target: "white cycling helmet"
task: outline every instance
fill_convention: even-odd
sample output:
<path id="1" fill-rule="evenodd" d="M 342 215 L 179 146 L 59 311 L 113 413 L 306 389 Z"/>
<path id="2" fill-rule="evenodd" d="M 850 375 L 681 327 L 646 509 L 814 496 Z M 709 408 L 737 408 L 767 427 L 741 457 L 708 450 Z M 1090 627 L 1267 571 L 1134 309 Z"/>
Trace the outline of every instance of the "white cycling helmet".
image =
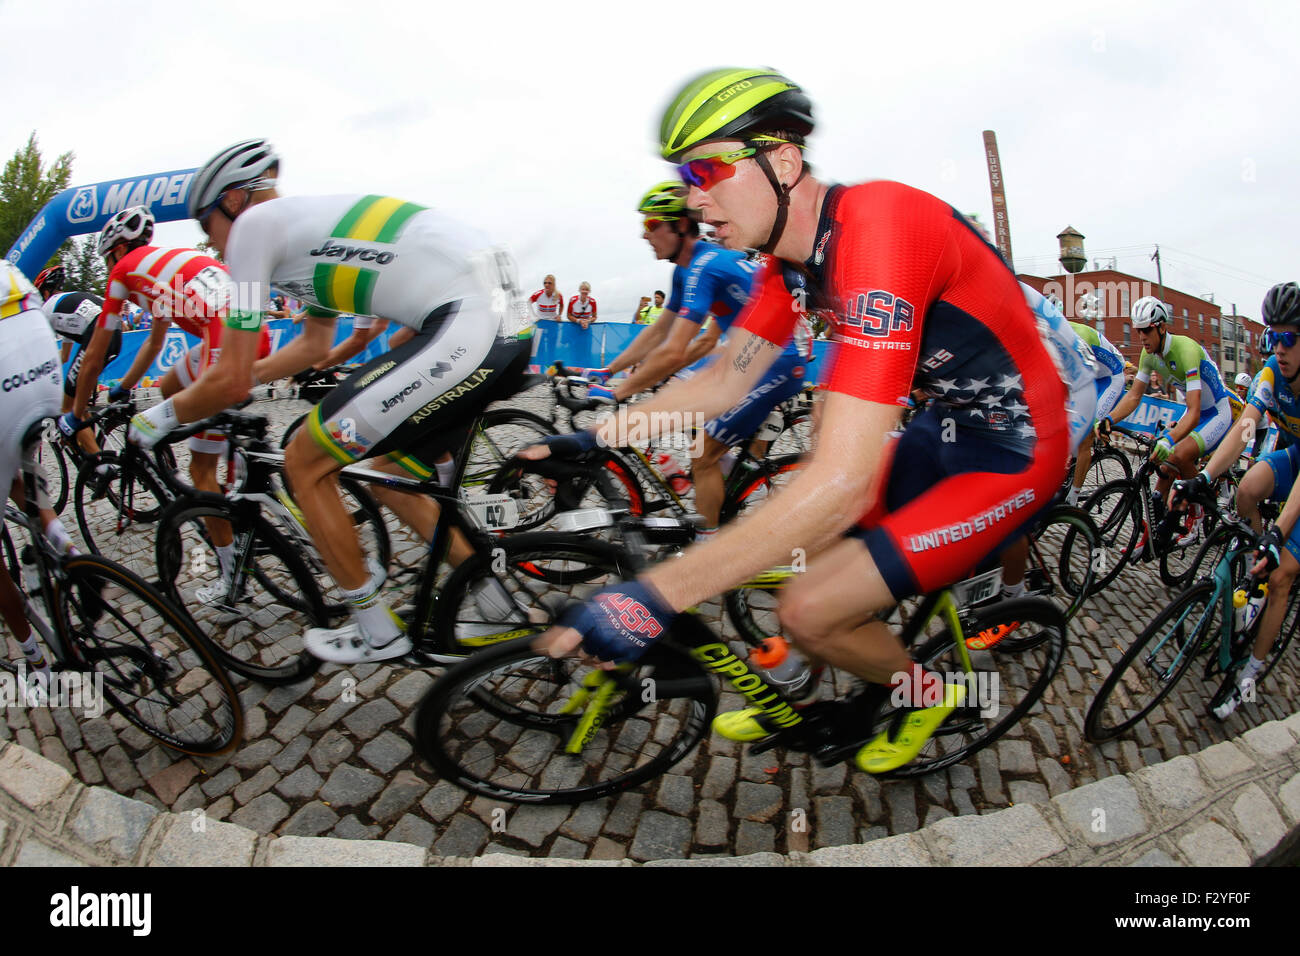
<path id="1" fill-rule="evenodd" d="M 154 216 L 146 206 L 141 205 L 127 208 L 111 217 L 104 226 L 99 236 L 97 248 L 100 255 L 105 256 L 118 245 L 124 242 L 132 244 L 132 248 L 148 243 L 152 237 L 155 223 Z"/>
<path id="2" fill-rule="evenodd" d="M 1236 386 L 1241 387 L 1249 387 L 1252 382 L 1252 377 L 1247 373 L 1243 372 L 1237 374 L 1234 381 Z"/>
<path id="3" fill-rule="evenodd" d="M 1132 325 L 1136 329 L 1143 329 L 1155 324 L 1165 324 L 1172 321 L 1168 307 L 1154 296 L 1147 296 L 1139 299 L 1133 304 L 1131 314 Z"/>
<path id="4" fill-rule="evenodd" d="M 263 139 L 254 139 L 239 142 L 220 151 L 197 172 L 189 188 L 187 203 L 190 216 L 196 218 L 206 209 L 216 203 L 227 190 L 237 187 L 255 190 L 274 187 L 277 179 L 263 175 L 272 167 L 278 167 L 279 157 L 270 143 Z"/>

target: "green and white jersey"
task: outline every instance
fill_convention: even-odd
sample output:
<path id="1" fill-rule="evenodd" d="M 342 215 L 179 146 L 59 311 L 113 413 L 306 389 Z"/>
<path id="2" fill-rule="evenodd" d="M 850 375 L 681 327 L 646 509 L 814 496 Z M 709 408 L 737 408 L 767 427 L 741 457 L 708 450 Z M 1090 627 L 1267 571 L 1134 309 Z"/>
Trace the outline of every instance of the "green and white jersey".
<path id="1" fill-rule="evenodd" d="M 1166 383 L 1174 384 L 1186 391 L 1202 390 L 1208 394 L 1202 396 L 1202 409 L 1211 407 L 1228 398 L 1228 391 L 1217 368 L 1200 344 L 1188 337 L 1166 333 L 1164 347 L 1161 355 L 1152 355 L 1144 349 L 1141 355 L 1136 380 L 1148 384 L 1152 372 L 1158 372 Z"/>
<path id="2" fill-rule="evenodd" d="M 303 302 L 312 314 L 378 316 L 418 329 L 430 313 L 449 302 L 481 296 L 487 297 L 491 313 L 502 321 L 502 334 L 517 334 L 528 322 L 512 258 L 475 229 L 430 208 L 389 197 L 344 195 L 277 198 L 251 207 L 238 216 L 231 230 L 225 259 L 238 290 L 226 324 L 238 329 L 256 329 L 261 325 L 271 286 Z"/>

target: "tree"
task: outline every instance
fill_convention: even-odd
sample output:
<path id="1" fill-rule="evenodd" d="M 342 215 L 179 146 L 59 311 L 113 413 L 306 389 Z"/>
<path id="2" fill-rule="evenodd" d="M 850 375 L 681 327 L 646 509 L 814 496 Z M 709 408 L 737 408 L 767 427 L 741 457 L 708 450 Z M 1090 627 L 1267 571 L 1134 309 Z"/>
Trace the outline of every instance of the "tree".
<path id="1" fill-rule="evenodd" d="M 97 238 L 94 234 L 70 241 L 68 254 L 64 255 L 63 260 L 66 276 L 63 288 L 68 291 L 92 292 L 104 296 L 108 272 L 104 261 L 97 251 Z"/>
<path id="2" fill-rule="evenodd" d="M 49 167 L 43 167 L 41 154 L 35 131 L 33 130 L 25 147 L 19 149 L 6 164 L 0 179 L 0 256 L 8 251 L 27 225 L 51 198 L 70 185 L 74 152 L 61 153 Z"/>

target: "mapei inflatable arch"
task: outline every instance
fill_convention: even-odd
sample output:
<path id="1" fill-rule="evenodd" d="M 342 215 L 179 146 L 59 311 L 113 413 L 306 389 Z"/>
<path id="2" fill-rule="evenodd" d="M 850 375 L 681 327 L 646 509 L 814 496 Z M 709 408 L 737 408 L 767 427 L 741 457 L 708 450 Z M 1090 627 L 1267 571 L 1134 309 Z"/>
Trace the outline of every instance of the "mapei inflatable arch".
<path id="1" fill-rule="evenodd" d="M 20 235 L 5 257 L 30 278 L 38 272 L 64 241 L 73 236 L 98 232 L 112 215 L 130 206 L 147 205 L 159 222 L 187 219 L 187 193 L 197 169 L 191 168 L 67 188 L 51 199 Z"/>

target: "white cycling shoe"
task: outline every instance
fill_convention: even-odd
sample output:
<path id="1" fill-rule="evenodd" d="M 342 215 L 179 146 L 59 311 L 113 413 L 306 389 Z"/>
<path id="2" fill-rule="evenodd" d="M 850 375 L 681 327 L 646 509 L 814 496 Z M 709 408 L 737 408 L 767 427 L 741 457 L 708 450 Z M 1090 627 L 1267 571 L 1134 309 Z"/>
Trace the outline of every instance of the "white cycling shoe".
<path id="1" fill-rule="evenodd" d="M 411 639 L 404 634 L 400 634 L 389 642 L 380 646 L 373 646 L 355 621 L 338 628 L 311 628 L 304 634 L 304 646 L 312 655 L 323 660 L 339 663 L 359 663 L 376 662 L 401 657 L 411 652 L 413 645 Z"/>

